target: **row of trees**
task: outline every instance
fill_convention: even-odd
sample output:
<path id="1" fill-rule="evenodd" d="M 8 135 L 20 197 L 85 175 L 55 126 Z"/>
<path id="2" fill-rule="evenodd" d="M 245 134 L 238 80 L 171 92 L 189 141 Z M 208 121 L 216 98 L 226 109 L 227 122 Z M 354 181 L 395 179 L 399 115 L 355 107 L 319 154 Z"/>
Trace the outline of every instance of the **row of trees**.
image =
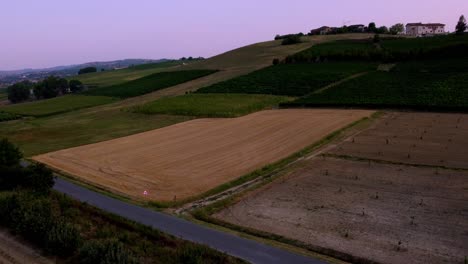
<path id="1" fill-rule="evenodd" d="M 73 93 L 77 93 L 83 90 L 84 86 L 81 82 L 77 80 L 73 80 L 69 81 L 63 78 L 53 76 L 49 76 L 49 77 L 35 84 L 29 81 L 24 81 L 14 84 L 7 88 L 8 98 L 12 103 L 16 103 L 29 100 L 33 94 L 36 99 L 46 99 L 55 97 L 62 94 Z"/>

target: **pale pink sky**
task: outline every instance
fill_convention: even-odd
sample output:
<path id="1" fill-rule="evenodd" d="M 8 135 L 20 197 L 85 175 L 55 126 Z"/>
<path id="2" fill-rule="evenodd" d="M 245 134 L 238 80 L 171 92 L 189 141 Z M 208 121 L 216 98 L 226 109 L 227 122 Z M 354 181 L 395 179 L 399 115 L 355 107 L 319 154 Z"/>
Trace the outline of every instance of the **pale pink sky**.
<path id="1" fill-rule="evenodd" d="M 0 70 L 7 70 L 32 67 L 36 68 L 96 61 L 130 58 L 178 58 L 184 56 L 201 56 L 208 57 L 238 47 L 260 41 L 270 40 L 277 34 L 304 32 L 323 25 L 340 26 L 344 24 L 366 24 L 373 20 L 379 25 L 391 25 L 396 23 L 421 22 L 438 22 L 447 24 L 447 30 L 453 31 L 458 18 L 462 14 L 468 15 L 468 0 L 352 0 L 234 0 L 228 1 L 218 0 L 48 0 L 1 0 L 0 5 Z"/>

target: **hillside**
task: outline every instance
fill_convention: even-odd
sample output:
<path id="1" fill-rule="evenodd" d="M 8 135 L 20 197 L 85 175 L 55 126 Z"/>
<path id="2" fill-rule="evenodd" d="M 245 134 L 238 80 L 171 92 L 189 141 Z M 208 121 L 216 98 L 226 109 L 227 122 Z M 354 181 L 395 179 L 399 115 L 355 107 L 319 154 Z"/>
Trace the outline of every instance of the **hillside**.
<path id="1" fill-rule="evenodd" d="M 162 97 L 182 95 L 188 92 L 269 66 L 274 58 L 282 58 L 308 48 L 315 44 L 338 39 L 361 38 L 368 38 L 371 36 L 366 34 L 359 35 L 358 34 L 347 35 L 306 37 L 301 45 L 281 46 L 280 41 L 270 41 L 247 46 L 222 54 L 206 60 L 196 62 L 182 67 L 177 66 L 166 69 L 172 71 L 204 69 L 214 69 L 219 71 L 210 75 L 144 95 L 123 100 L 113 103 L 42 118 L 24 119 L 10 122 L 6 125 L 0 125 L 0 137 L 7 137 L 21 147 L 24 151 L 26 156 L 36 155 L 56 150 L 98 142 L 151 130 L 194 118 L 183 116 L 149 115 L 120 110 L 150 102 Z M 112 78 L 126 78 L 131 73 L 129 69 L 112 72 Z M 144 69 L 137 74 L 140 74 L 144 71 L 161 71 L 161 69 Z"/>

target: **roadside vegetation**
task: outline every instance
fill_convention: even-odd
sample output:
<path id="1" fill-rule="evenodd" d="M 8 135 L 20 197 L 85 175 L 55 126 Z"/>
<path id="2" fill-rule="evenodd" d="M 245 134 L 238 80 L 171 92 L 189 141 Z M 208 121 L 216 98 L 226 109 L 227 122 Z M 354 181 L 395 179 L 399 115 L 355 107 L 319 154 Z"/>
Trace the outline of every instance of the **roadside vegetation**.
<path id="1" fill-rule="evenodd" d="M 157 73 L 132 81 L 112 86 L 92 89 L 86 92 L 85 94 L 92 95 L 109 96 L 113 97 L 126 98 L 133 97 L 141 95 L 176 85 L 209 75 L 217 71 L 214 70 L 191 70 L 189 71 L 183 71 L 165 72 Z"/>
<path id="2" fill-rule="evenodd" d="M 377 65 L 365 62 L 338 62 L 336 63 L 326 63 L 320 64 L 316 63 L 280 64 L 256 71 L 247 75 L 243 76 L 200 89 L 197 93 L 236 93 L 259 94 L 285 95 L 288 96 L 302 96 L 354 74 L 366 71 L 370 71 L 376 69 Z"/>
<path id="3" fill-rule="evenodd" d="M 65 95 L 67 96 L 63 96 L 50 99 L 20 104 L 9 105 L 4 107 L 0 107 L 0 110 L 12 114 L 26 116 L 32 116 L 36 117 L 47 116 L 56 114 L 63 113 L 85 108 L 111 103 L 116 101 L 116 98 L 101 96 L 70 95 Z"/>
<path id="4" fill-rule="evenodd" d="M 51 171 L 42 165 L 30 165 L 25 168 L 20 166 L 22 154 L 15 146 L 6 140 L 0 140 L 0 225 L 33 244 L 43 250 L 44 254 L 57 257 L 60 263 L 122 263 L 244 263 L 239 260 L 216 251 L 204 246 L 181 240 L 144 226 L 104 212 L 83 203 L 75 201 L 62 194 L 57 193 L 51 190 L 54 182 L 54 177 Z"/>
<path id="5" fill-rule="evenodd" d="M 229 94 L 228 94 L 190 94 L 182 96 L 165 98 L 140 106 L 134 107 L 133 111 L 146 114 L 165 114 L 191 116 L 204 117 L 237 117 L 279 105 L 279 103 L 293 100 L 289 97 L 266 95 Z"/>

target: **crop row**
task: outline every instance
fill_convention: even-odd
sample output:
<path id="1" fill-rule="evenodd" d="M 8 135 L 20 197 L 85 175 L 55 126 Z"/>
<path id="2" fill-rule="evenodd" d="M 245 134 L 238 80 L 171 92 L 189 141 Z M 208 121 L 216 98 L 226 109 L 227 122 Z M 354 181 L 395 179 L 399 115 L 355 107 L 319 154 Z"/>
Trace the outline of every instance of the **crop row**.
<path id="1" fill-rule="evenodd" d="M 325 63 L 303 64 L 282 64 L 268 67 L 243 76 L 200 89 L 198 93 L 233 93 L 256 94 L 264 94 L 294 96 L 302 96 L 308 94 L 325 86 L 331 84 L 349 76 L 360 72 L 372 70 L 376 67 L 374 64 L 356 62 L 344 62 L 340 63 Z"/>
<path id="2" fill-rule="evenodd" d="M 390 72 L 373 72 L 331 88 L 321 93 L 307 96 L 290 103 L 283 104 L 283 106 L 354 106 L 411 108 L 433 110 L 431 109 L 450 110 L 468 110 L 468 75 L 466 71 L 468 64 L 466 58 L 457 60 L 438 60 L 403 63 Z"/>
<path id="3" fill-rule="evenodd" d="M 217 72 L 213 70 L 190 70 L 188 71 L 184 71 L 164 72 L 152 74 L 148 76 L 121 84 L 106 87 L 91 89 L 85 93 L 89 95 L 97 95 L 124 98 L 134 97 L 176 85 L 202 77 Z"/>

